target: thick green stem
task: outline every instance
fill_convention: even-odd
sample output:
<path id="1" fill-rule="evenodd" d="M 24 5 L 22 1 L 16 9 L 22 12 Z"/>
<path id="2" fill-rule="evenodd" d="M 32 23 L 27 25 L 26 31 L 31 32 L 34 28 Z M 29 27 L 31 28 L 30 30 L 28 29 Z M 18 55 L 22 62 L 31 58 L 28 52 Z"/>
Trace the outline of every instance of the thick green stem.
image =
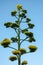
<path id="1" fill-rule="evenodd" d="M 18 51 L 20 48 L 20 27 L 19 25 L 18 32 Z M 20 26 L 20 23 L 19 24 Z"/>
<path id="2" fill-rule="evenodd" d="M 20 27 L 19 25 L 18 34 L 18 50 L 20 50 Z M 19 54 L 18 61 L 18 65 L 22 64 L 20 62 L 20 56 Z M 20 23 L 19 24 L 20 26 Z"/>
<path id="3" fill-rule="evenodd" d="M 18 22 L 19 26 L 18 31 L 18 50 L 20 50 L 20 19 L 19 17 Z M 22 64 L 21 63 L 21 59 L 19 58 L 22 56 L 18 55 L 18 65 Z M 19 11 L 19 13 L 20 13 L 20 12 Z"/>

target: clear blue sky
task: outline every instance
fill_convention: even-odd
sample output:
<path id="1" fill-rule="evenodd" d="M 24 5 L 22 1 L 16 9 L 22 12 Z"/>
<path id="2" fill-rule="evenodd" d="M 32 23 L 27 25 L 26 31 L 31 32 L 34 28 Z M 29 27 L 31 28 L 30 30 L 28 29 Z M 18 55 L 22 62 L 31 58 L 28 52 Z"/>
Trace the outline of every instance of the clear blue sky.
<path id="1" fill-rule="evenodd" d="M 22 61 L 25 60 L 29 61 L 28 62 L 28 65 L 43 65 L 43 0 L 0 0 L 0 40 L 1 42 L 4 38 L 8 38 L 11 39 L 9 38 L 15 35 L 14 30 L 10 29 L 6 29 L 4 26 L 4 23 L 10 21 L 14 21 L 14 17 L 11 17 L 10 12 L 16 9 L 16 5 L 18 4 L 22 4 L 25 9 L 27 9 L 28 13 L 27 15 L 30 19 L 31 17 L 31 22 L 35 24 L 35 28 L 32 30 L 34 33 L 35 39 L 36 37 L 36 42 L 34 43 L 30 43 L 32 44 L 28 43 L 24 42 L 25 46 L 24 44 L 23 46 L 27 48 L 27 45 L 31 45 L 31 44 L 35 45 L 39 48 L 38 49 L 35 53 L 27 54 L 23 56 L 22 57 Z M 13 54 L 11 54 L 12 49 L 7 49 L 9 48 L 4 49 L 1 45 L 0 47 L 0 65 L 15 65 L 16 64 L 17 65 L 17 61 L 13 62 L 9 61 L 8 57 Z M 18 46 L 13 45 L 16 47 Z M 26 43 L 27 44 L 25 44 L 25 43 Z"/>

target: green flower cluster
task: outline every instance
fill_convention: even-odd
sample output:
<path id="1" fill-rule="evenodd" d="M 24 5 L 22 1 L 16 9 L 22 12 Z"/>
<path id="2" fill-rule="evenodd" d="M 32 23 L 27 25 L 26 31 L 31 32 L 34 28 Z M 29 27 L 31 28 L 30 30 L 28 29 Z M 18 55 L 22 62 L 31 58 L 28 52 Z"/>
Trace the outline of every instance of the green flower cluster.
<path id="1" fill-rule="evenodd" d="M 26 31 L 26 32 L 23 33 L 29 37 L 33 37 L 33 33 L 31 32 Z"/>
<path id="2" fill-rule="evenodd" d="M 28 64 L 27 61 L 24 60 L 22 63 L 22 65 L 24 65 Z"/>
<path id="3" fill-rule="evenodd" d="M 26 53 L 26 49 L 22 48 L 20 49 L 21 55 Z"/>
<path id="4" fill-rule="evenodd" d="M 33 29 L 33 27 L 35 26 L 34 24 L 30 23 L 31 19 L 26 16 L 27 13 L 27 10 L 23 9 L 21 4 L 20 4 L 17 5 L 17 10 L 15 10 L 11 12 L 11 16 L 14 16 L 16 18 L 16 21 L 13 22 L 6 22 L 6 23 L 4 23 L 4 26 L 6 26 L 6 28 L 9 28 L 10 27 L 10 28 L 13 28 L 17 35 L 16 35 L 16 37 L 11 37 L 11 41 L 8 38 L 6 38 L 1 42 L 1 44 L 4 48 L 7 48 L 8 47 L 15 50 L 12 51 L 12 53 L 14 56 L 11 56 L 9 57 L 9 60 L 13 61 L 18 60 L 18 65 L 26 65 L 27 64 L 27 61 L 25 60 L 21 63 L 21 57 L 23 54 L 34 52 L 37 50 L 37 47 L 33 45 L 28 46 L 28 47 L 30 51 L 27 52 L 25 48 L 21 48 L 21 46 L 20 46 L 24 41 L 28 41 L 28 42 L 35 42 L 35 39 L 33 33 L 28 30 Z M 13 47 L 8 46 L 10 45 L 10 43 L 15 43 L 16 41 L 17 45 L 18 45 L 18 48 L 17 49 Z M 21 26 L 22 24 L 21 24 L 22 22 L 27 24 L 27 26 L 25 26 L 26 28 L 23 29 Z M 24 37 L 24 39 L 21 39 L 21 33 L 26 35 L 26 37 Z M 25 22 L 23 22 L 23 21 L 25 21 Z M 24 20 L 25 19 L 25 20 Z M 22 20 L 23 20 L 23 21 Z"/>
<path id="5" fill-rule="evenodd" d="M 15 55 L 20 54 L 22 53 L 18 50 L 13 50 L 12 53 Z"/>
<path id="6" fill-rule="evenodd" d="M 6 26 L 6 28 L 11 27 L 12 23 L 13 22 L 8 22 L 4 23 L 4 26 Z"/>
<path id="7" fill-rule="evenodd" d="M 27 13 L 27 10 L 23 9 L 22 10 L 23 13 Z"/>
<path id="8" fill-rule="evenodd" d="M 31 45 L 28 47 L 30 50 L 30 52 L 35 52 L 37 49 L 37 47 L 33 45 Z"/>
<path id="9" fill-rule="evenodd" d="M 11 56 L 10 55 L 9 60 L 13 61 L 17 60 L 17 57 L 15 56 Z"/>
<path id="10" fill-rule="evenodd" d="M 28 23 L 29 28 L 32 29 L 35 25 L 30 23 Z"/>
<path id="11" fill-rule="evenodd" d="M 15 37 L 11 37 L 12 42 L 17 42 L 19 40 Z"/>
<path id="12" fill-rule="evenodd" d="M 18 28 L 20 26 L 16 23 L 12 23 L 11 29 L 12 28 Z"/>
<path id="13" fill-rule="evenodd" d="M 1 43 L 1 45 L 5 48 L 9 46 L 11 42 L 10 41 L 9 39 L 5 38 Z"/>
<path id="14" fill-rule="evenodd" d="M 28 32 L 28 29 L 24 29 L 23 28 L 22 33 Z"/>
<path id="15" fill-rule="evenodd" d="M 12 16 L 16 16 L 17 11 L 15 10 L 12 12 L 11 13 Z"/>
<path id="16" fill-rule="evenodd" d="M 27 23 L 31 21 L 31 19 L 30 18 L 26 18 L 26 21 Z"/>
<path id="17" fill-rule="evenodd" d="M 28 41 L 31 42 L 35 42 L 36 41 L 34 37 L 31 37 L 31 39 L 30 37 Z"/>
<path id="18" fill-rule="evenodd" d="M 26 49 L 22 48 L 19 50 L 14 50 L 11 52 L 15 55 L 19 54 L 18 55 L 20 54 L 21 55 L 26 53 Z"/>
<path id="19" fill-rule="evenodd" d="M 19 13 L 19 17 L 26 18 L 26 17 L 25 13 L 21 13 L 20 15 Z"/>
<path id="20" fill-rule="evenodd" d="M 22 9 L 22 5 L 20 4 L 18 4 L 17 7 L 18 10 Z"/>
<path id="21" fill-rule="evenodd" d="M 7 22 L 3 25 L 7 27 L 6 28 L 10 27 L 13 28 L 18 28 L 20 26 L 16 23 Z"/>

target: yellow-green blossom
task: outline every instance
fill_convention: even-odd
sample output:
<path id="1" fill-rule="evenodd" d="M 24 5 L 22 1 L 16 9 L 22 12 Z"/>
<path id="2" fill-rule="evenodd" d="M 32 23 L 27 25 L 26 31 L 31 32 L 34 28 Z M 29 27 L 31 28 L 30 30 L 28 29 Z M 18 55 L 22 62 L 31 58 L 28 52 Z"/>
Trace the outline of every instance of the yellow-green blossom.
<path id="1" fill-rule="evenodd" d="M 9 39 L 5 38 L 1 43 L 2 46 L 4 47 L 8 47 L 8 46 L 11 42 Z"/>
<path id="2" fill-rule="evenodd" d="M 22 48 L 20 50 L 21 54 L 22 54 L 26 53 L 26 49 Z"/>
<path id="3" fill-rule="evenodd" d="M 20 4 L 18 4 L 17 7 L 18 10 L 22 9 L 22 5 Z"/>
<path id="4" fill-rule="evenodd" d="M 27 61 L 24 60 L 22 63 L 22 65 L 27 64 Z"/>
<path id="5" fill-rule="evenodd" d="M 31 45 L 28 47 L 30 50 L 30 52 L 33 52 L 37 50 L 37 47 L 33 45 Z"/>
<path id="6" fill-rule="evenodd" d="M 9 59 L 10 60 L 12 61 L 17 60 L 17 57 L 15 56 L 10 56 Z"/>
<path id="7" fill-rule="evenodd" d="M 20 54 L 22 53 L 18 50 L 13 50 L 12 53 L 16 55 L 19 54 Z"/>

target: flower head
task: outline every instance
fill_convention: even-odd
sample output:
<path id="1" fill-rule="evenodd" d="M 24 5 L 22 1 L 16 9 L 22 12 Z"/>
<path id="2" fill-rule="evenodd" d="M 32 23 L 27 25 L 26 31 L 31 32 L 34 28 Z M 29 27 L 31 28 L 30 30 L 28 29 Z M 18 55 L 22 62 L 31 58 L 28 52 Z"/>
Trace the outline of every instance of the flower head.
<path id="1" fill-rule="evenodd" d="M 31 32 L 25 31 L 27 32 L 24 32 L 27 36 L 32 37 L 33 37 L 33 33 Z"/>
<path id="2" fill-rule="evenodd" d="M 35 52 L 37 49 L 37 47 L 32 45 L 31 44 L 28 48 L 30 49 L 30 52 Z"/>
<path id="3" fill-rule="evenodd" d="M 11 15 L 14 16 L 16 15 L 17 11 L 15 9 L 12 13 L 11 11 Z"/>
<path id="4" fill-rule="evenodd" d="M 34 37 L 30 37 L 32 38 L 29 38 L 29 42 L 35 42 L 36 41 Z"/>
<path id="5" fill-rule="evenodd" d="M 20 15 L 19 13 L 19 17 L 26 18 L 26 17 L 25 13 L 21 13 Z"/>
<path id="6" fill-rule="evenodd" d="M 31 19 L 30 18 L 26 18 L 26 21 L 27 23 L 31 21 Z"/>
<path id="7" fill-rule="evenodd" d="M 16 55 L 19 54 L 20 54 L 22 53 L 18 50 L 13 50 L 12 53 Z"/>
<path id="8" fill-rule="evenodd" d="M 23 29 L 22 32 L 23 33 L 29 30 L 27 29 Z"/>
<path id="9" fill-rule="evenodd" d="M 11 28 L 18 28 L 20 26 L 16 23 L 12 23 Z"/>
<path id="10" fill-rule="evenodd" d="M 3 25 L 7 27 L 5 28 L 11 27 L 12 23 L 13 22 L 7 22 Z"/>
<path id="11" fill-rule="evenodd" d="M 24 60 L 22 63 L 22 65 L 27 64 L 27 61 Z"/>
<path id="12" fill-rule="evenodd" d="M 22 9 L 22 5 L 20 4 L 18 4 L 17 7 L 18 10 Z"/>
<path id="13" fill-rule="evenodd" d="M 27 10 L 23 9 L 22 8 L 22 12 L 27 13 Z"/>
<path id="14" fill-rule="evenodd" d="M 17 42 L 19 40 L 17 38 L 13 37 L 11 37 L 11 39 L 13 42 Z"/>
<path id="15" fill-rule="evenodd" d="M 29 28 L 32 29 L 35 25 L 30 23 L 28 23 Z"/>
<path id="16" fill-rule="evenodd" d="M 2 41 L 1 45 L 5 48 L 8 47 L 9 43 L 10 45 L 10 40 L 6 38 Z"/>
<path id="17" fill-rule="evenodd" d="M 17 57 L 15 56 L 10 56 L 9 59 L 10 60 L 12 61 L 17 60 Z"/>
<path id="18" fill-rule="evenodd" d="M 20 50 L 21 54 L 22 54 L 26 53 L 26 49 L 22 48 Z"/>

